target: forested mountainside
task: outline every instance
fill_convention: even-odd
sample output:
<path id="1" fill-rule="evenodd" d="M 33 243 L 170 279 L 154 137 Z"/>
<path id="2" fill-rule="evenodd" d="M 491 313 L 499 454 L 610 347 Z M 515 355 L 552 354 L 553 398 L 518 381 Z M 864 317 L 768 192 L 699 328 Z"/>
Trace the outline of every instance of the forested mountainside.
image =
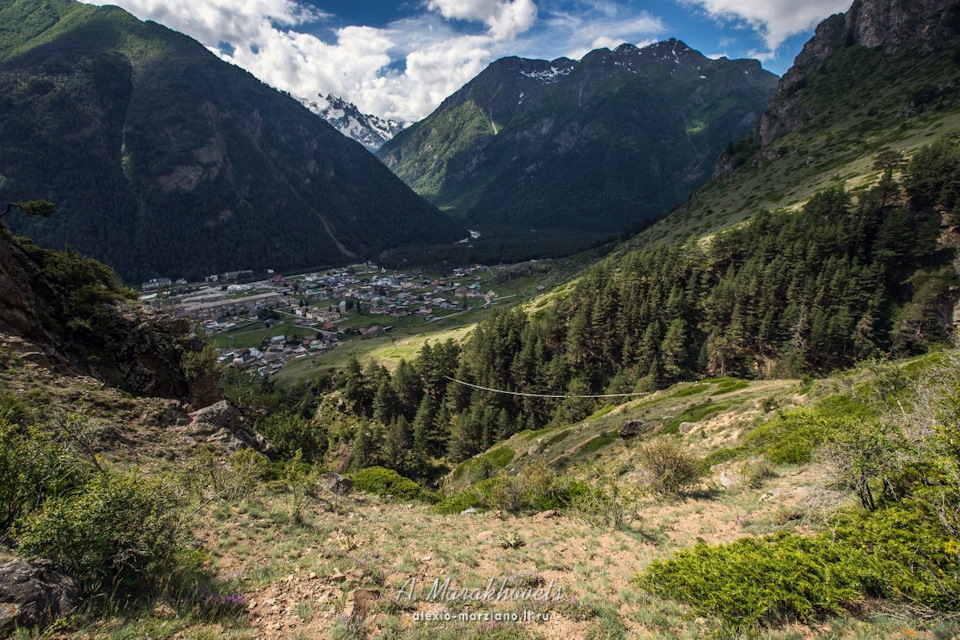
<path id="1" fill-rule="evenodd" d="M 775 89 L 776 78 L 751 60 L 708 59 L 675 39 L 638 49 L 630 45 L 592 51 L 578 63 L 564 58 L 552 61 L 505 58 L 497 61 L 448 99 L 426 119 L 407 128 L 382 147 L 377 155 L 420 194 L 472 228 L 506 227 L 612 233 L 662 215 L 709 179 L 717 157 L 728 143 L 739 139 L 752 128 Z"/>
<path id="2" fill-rule="evenodd" d="M 57 204 L 58 214 L 50 219 L 10 219 L 11 228 L 43 246 L 61 248 L 65 245 L 110 265 L 129 283 L 159 276 L 195 278 L 232 270 L 300 269 L 373 257 L 384 249 L 410 243 L 452 242 L 466 236 L 466 232 L 411 191 L 358 144 L 347 139 L 292 98 L 264 85 L 250 74 L 220 60 L 195 41 L 152 22 L 143 23 L 117 7 L 97 7 L 68 0 L 16 0 L 0 6 L 0 198 L 10 202 L 41 198 Z"/>
<path id="3" fill-rule="evenodd" d="M 588 270 L 568 291 L 545 296 L 531 306 L 493 314 L 478 325 L 463 347 L 451 343 L 428 348 L 410 365 L 401 365 L 392 375 L 372 364 L 363 370 L 357 362 L 339 379 L 339 386 L 356 411 L 370 420 L 368 429 L 385 430 L 385 435 L 353 442 L 361 466 L 373 459 L 417 477 L 417 456 L 447 456 L 454 462 L 469 458 L 519 431 L 575 422 L 595 412 L 601 401 L 579 398 L 564 400 L 492 393 L 468 385 L 510 392 L 582 395 L 651 391 L 681 381 L 715 376 L 756 377 L 794 377 L 820 375 L 884 353 L 903 357 L 951 341 L 958 276 L 954 265 L 957 219 L 944 220 L 941 208 L 956 205 L 954 186 L 960 178 L 960 136 L 953 135 L 920 152 L 904 171 L 906 190 L 894 177 L 894 164 L 886 166 L 878 183 L 854 198 L 841 187 L 817 193 L 800 212 L 767 212 L 705 241 L 680 241 L 608 259 Z M 390 442 L 412 443 L 398 459 Z M 950 247 L 940 243 L 943 224 Z M 340 445 L 334 436 L 330 453 Z"/>

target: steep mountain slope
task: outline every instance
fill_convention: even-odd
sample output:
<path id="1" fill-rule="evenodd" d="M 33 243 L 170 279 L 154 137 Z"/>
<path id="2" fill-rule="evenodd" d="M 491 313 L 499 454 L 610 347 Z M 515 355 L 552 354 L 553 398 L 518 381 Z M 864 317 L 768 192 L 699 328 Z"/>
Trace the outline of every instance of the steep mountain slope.
<path id="1" fill-rule="evenodd" d="M 373 115 L 361 113 L 355 105 L 331 94 L 324 97 L 318 94 L 317 99 L 302 99 L 301 103 L 314 113 L 328 122 L 336 129 L 348 137 L 364 145 L 368 150 L 373 151 L 377 150 L 404 128 L 404 124 L 393 120 L 385 120 Z"/>
<path id="2" fill-rule="evenodd" d="M 43 198 L 57 204 L 59 214 L 47 220 L 11 219 L 11 227 L 46 246 L 70 246 L 113 266 L 125 280 L 135 282 L 154 276 L 193 277 L 235 269 L 296 269 L 372 256 L 389 247 L 405 243 L 453 241 L 465 235 L 461 228 L 409 190 L 362 147 L 342 136 L 291 98 L 273 90 L 239 68 L 221 62 L 197 42 L 154 23 L 142 23 L 120 9 L 64 1 L 17 0 L 0 7 L 0 198 L 10 201 Z"/>
<path id="3" fill-rule="evenodd" d="M 960 126 L 960 2 L 943 0 L 904 2 L 889 0 L 856 0 L 845 14 L 838 14 L 824 21 L 779 83 L 778 90 L 750 135 L 727 148 L 717 168 L 716 176 L 683 207 L 637 237 L 626 249 L 692 234 L 704 235 L 738 223 L 759 211 L 799 206 L 818 190 L 832 186 L 844 186 L 855 191 L 878 178 L 877 157 L 886 152 L 909 155 L 939 135 Z"/>
<path id="4" fill-rule="evenodd" d="M 442 104 L 431 116 L 401 133 L 378 151 L 382 160 L 419 193 L 471 226 L 509 226 L 613 232 L 666 212 L 709 178 L 716 158 L 727 143 L 749 131 L 773 92 L 776 77 L 762 70 L 756 60 L 710 60 L 675 39 L 638 49 L 630 45 L 593 51 L 577 63 L 562 58 L 551 62 L 513 58 L 500 59 Z"/>

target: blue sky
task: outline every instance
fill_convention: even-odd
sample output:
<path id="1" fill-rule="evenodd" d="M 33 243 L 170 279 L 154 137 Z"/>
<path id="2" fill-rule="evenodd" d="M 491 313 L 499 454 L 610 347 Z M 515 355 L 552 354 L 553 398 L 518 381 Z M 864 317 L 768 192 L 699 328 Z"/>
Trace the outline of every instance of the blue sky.
<path id="1" fill-rule="evenodd" d="M 443 100 L 495 60 L 505 56 L 552 59 L 563 56 L 578 59 L 592 49 L 629 43 L 641 46 L 675 36 L 710 57 L 759 58 L 766 69 L 778 74 L 785 72 L 817 23 L 827 16 L 847 9 L 851 0 L 543 0 L 402 0 L 394 3 L 377 0 L 111 0 L 141 19 L 151 19 L 196 38 L 220 57 L 246 69 L 268 84 L 305 98 L 332 93 L 356 104 L 365 112 L 412 123 L 426 116 Z"/>

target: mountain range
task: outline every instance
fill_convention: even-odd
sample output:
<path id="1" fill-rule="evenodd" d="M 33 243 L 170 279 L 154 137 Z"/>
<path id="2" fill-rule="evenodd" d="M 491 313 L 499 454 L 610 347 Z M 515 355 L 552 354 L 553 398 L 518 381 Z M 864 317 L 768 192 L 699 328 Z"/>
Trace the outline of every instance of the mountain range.
<path id="1" fill-rule="evenodd" d="M 776 88 L 777 76 L 763 70 L 757 60 L 712 60 L 673 39 L 639 49 L 631 45 L 593 51 L 578 62 L 563 58 L 551 61 L 505 58 L 497 61 L 441 104 L 430 116 L 400 132 L 377 152 L 384 162 L 417 192 L 472 228 L 513 227 L 611 233 L 663 215 L 708 180 L 723 148 L 751 130 Z"/>
<path id="2" fill-rule="evenodd" d="M 55 203 L 59 212 L 48 220 L 9 216 L 8 223 L 15 232 L 30 235 L 40 246 L 69 247 L 108 263 L 129 283 L 159 276 L 195 278 L 230 270 L 293 270 L 376 257 L 384 249 L 410 243 L 457 241 L 467 232 L 411 191 L 362 146 L 346 138 L 295 100 L 271 88 L 239 68 L 223 62 L 192 39 L 152 22 L 143 23 L 117 7 L 97 7 L 68 0 L 14 0 L 0 6 L 0 198 L 12 202 L 42 198 Z"/>
<path id="3" fill-rule="evenodd" d="M 369 150 L 374 152 L 403 129 L 405 124 L 389 119 L 383 119 L 371 114 L 361 113 L 357 106 L 336 96 L 329 94 L 325 97 L 319 94 L 313 99 L 301 99 L 301 103 L 311 111 L 325 120 L 344 135 L 362 144 Z"/>

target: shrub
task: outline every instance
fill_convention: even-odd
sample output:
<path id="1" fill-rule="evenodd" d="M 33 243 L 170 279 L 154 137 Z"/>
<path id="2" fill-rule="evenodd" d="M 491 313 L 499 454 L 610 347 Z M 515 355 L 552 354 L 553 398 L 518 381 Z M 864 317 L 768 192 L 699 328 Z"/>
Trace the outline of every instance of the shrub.
<path id="1" fill-rule="evenodd" d="M 457 493 L 443 499 L 437 504 L 436 509 L 437 513 L 444 515 L 451 515 L 458 514 L 467 509 L 472 508 L 483 509 L 487 508 L 487 504 L 483 497 L 475 490 L 468 490 L 463 492 Z"/>
<path id="2" fill-rule="evenodd" d="M 725 623 L 736 626 L 751 626 L 761 623 L 769 624 L 786 619 L 805 619 L 829 613 L 839 613 L 860 598 L 860 568 L 867 560 L 863 553 L 848 546 L 835 544 L 824 538 L 812 539 L 786 534 L 761 538 L 743 538 L 731 544 L 712 547 L 702 543 L 665 561 L 654 561 L 639 581 L 642 586 L 653 592 L 690 603 L 699 613 L 718 615 Z"/>
<path id="3" fill-rule="evenodd" d="M 743 442 L 747 446 L 765 454 L 766 458 L 773 464 L 804 464 L 810 462 L 812 451 L 825 442 L 832 430 L 832 424 L 815 409 L 798 409 L 778 416 L 762 424 L 744 437 Z"/>
<path id="4" fill-rule="evenodd" d="M 175 554 L 183 547 L 187 531 L 172 493 L 159 481 L 130 474 L 103 473 L 96 476 L 84 486 L 83 492 L 66 497 L 58 496 L 47 498 L 41 510 L 22 519 L 15 527 L 14 536 L 21 550 L 47 558 L 61 568 L 79 579 L 88 593 L 110 590 L 135 591 L 158 584 L 173 569 Z"/>
<path id="5" fill-rule="evenodd" d="M 638 451 L 643 474 L 645 488 L 658 498 L 676 497 L 688 491 L 700 483 L 703 473 L 702 463 L 682 449 L 678 443 L 670 440 L 660 440 L 644 446 Z"/>
<path id="6" fill-rule="evenodd" d="M 655 561 L 637 581 L 650 591 L 690 603 L 699 613 L 717 615 L 727 624 L 748 626 L 790 619 L 802 619 L 839 612 L 866 597 L 881 598 L 940 611 L 955 611 L 960 603 L 960 572 L 957 561 L 957 542 L 921 510 L 897 506 L 870 512 L 860 510 L 842 512 L 829 530 L 812 539 L 784 533 L 760 539 L 744 538 L 728 545 L 710 547 L 702 543 L 665 561 Z"/>
<path id="7" fill-rule="evenodd" d="M 504 549 L 517 549 L 525 545 L 525 542 L 519 534 L 520 533 L 515 532 L 502 533 L 497 538 L 497 544 Z"/>
<path id="8" fill-rule="evenodd" d="M 765 480 L 777 477 L 778 475 L 772 466 L 763 458 L 752 458 L 743 464 L 741 471 L 744 481 L 747 485 L 755 489 L 761 488 Z"/>
<path id="9" fill-rule="evenodd" d="M 518 475 L 512 476 L 505 472 L 490 481 L 488 502 L 491 507 L 511 512 L 527 510 L 544 511 L 554 509 L 561 509 L 569 506 L 576 497 L 589 491 L 589 487 L 582 483 L 568 479 L 558 480 L 555 471 L 546 462 L 538 461 L 523 468 Z"/>
<path id="10" fill-rule="evenodd" d="M 629 524 L 636 517 L 638 492 L 635 488 L 627 486 L 611 475 L 606 475 L 600 479 L 596 486 L 589 488 L 573 498 L 571 504 L 572 511 L 581 519 L 595 526 L 603 526 L 619 529 Z"/>
<path id="11" fill-rule="evenodd" d="M 313 425 L 307 420 L 298 414 L 288 411 L 273 411 L 257 422 L 256 429 L 260 433 L 286 456 L 291 458 L 299 449 L 303 458 L 309 462 L 317 461 L 322 457 L 327 445 L 326 435 L 323 429 Z"/>
<path id="12" fill-rule="evenodd" d="M 53 433 L 38 428 L 17 425 L 0 416 L 0 482 L 0 532 L 6 531 L 16 520 L 38 508 L 46 497 L 57 495 L 78 485 L 82 480 L 85 473 L 83 467 L 73 454 L 61 443 L 56 440 Z"/>
<path id="13" fill-rule="evenodd" d="M 702 461 L 702 466 L 707 469 L 714 465 L 721 464 L 738 459 L 748 454 L 748 448 L 741 446 L 717 449 L 706 456 Z"/>
<path id="14" fill-rule="evenodd" d="M 416 482 L 402 476 L 393 470 L 375 466 L 366 468 L 352 475 L 351 478 L 354 482 L 354 487 L 358 490 L 383 496 L 392 496 L 397 500 L 405 501 L 429 499 L 427 495 Z"/>
<path id="15" fill-rule="evenodd" d="M 907 505 L 890 507 L 873 512 L 849 511 L 840 514 L 829 535 L 838 542 L 869 554 L 871 561 L 862 567 L 861 579 L 866 594 L 927 607 L 941 611 L 956 611 L 960 603 L 960 567 L 957 541 L 940 527 L 924 510 Z"/>

